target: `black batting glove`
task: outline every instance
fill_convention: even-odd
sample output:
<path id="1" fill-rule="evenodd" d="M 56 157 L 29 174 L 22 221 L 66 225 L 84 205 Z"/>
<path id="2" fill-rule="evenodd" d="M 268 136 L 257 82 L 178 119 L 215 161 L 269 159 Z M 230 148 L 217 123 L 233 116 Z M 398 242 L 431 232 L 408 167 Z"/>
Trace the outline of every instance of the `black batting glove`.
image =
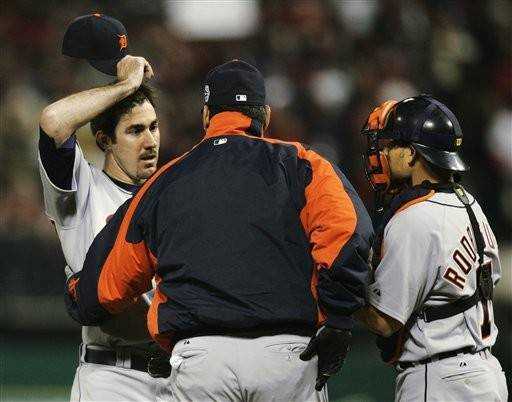
<path id="1" fill-rule="evenodd" d="M 352 335 L 350 330 L 342 329 L 337 329 L 330 327 L 325 327 L 315 336 L 313 336 L 306 349 L 300 355 L 300 360 L 307 361 L 316 355 L 318 356 L 318 368 L 315 389 L 320 392 L 329 378 L 333 375 L 340 371 L 348 352 Z"/>

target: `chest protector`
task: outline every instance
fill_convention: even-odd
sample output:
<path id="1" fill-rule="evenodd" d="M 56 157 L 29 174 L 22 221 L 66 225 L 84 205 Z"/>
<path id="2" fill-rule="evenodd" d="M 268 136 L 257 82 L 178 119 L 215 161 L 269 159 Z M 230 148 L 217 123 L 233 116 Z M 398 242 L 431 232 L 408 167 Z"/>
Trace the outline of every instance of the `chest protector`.
<path id="1" fill-rule="evenodd" d="M 423 198 L 427 198 L 435 192 L 455 193 L 466 209 L 474 235 L 477 248 L 479 265 L 477 271 L 477 288 L 472 296 L 460 298 L 453 302 L 438 306 L 422 307 L 413 312 L 403 327 L 389 337 L 378 336 L 377 345 L 380 350 L 383 361 L 390 365 L 394 365 L 398 362 L 401 355 L 410 330 L 418 318 L 422 318 L 426 323 L 447 318 L 462 313 L 475 305 L 482 300 L 491 300 L 493 291 L 492 273 L 490 267 L 483 267 L 485 242 L 477 220 L 464 189 L 459 184 L 453 183 L 441 185 L 423 181 L 421 185 L 406 189 L 395 197 L 382 217 L 382 221 L 377 231 L 374 249 L 373 266 L 377 267 L 381 259 L 381 249 L 385 227 L 396 213 L 411 204 L 418 202 Z"/>

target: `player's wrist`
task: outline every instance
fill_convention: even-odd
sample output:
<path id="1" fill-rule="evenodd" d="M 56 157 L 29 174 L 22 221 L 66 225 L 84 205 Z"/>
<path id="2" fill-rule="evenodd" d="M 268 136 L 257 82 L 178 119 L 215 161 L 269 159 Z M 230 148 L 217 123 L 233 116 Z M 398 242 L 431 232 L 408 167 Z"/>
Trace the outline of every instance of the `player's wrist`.
<path id="1" fill-rule="evenodd" d="M 121 89 L 122 93 L 122 98 L 123 98 L 132 94 L 133 93 L 140 87 L 141 83 L 140 81 L 132 77 L 129 77 L 115 84 L 115 86 Z"/>

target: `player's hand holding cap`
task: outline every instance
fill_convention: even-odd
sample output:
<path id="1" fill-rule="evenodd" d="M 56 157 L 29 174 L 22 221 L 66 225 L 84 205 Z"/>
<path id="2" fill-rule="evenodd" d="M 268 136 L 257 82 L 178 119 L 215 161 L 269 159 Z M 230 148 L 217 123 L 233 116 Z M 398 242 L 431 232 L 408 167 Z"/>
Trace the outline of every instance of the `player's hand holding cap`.
<path id="1" fill-rule="evenodd" d="M 324 327 L 317 335 L 312 338 L 307 347 L 300 355 L 301 360 L 307 361 L 316 355 L 318 356 L 318 369 L 315 390 L 320 391 L 330 377 L 338 372 L 342 367 L 349 349 L 350 341 L 352 336 L 350 331 L 345 329 L 339 329 L 328 327 Z"/>
<path id="2" fill-rule="evenodd" d="M 121 22 L 113 18 L 99 13 L 77 17 L 68 27 L 63 38 L 62 53 L 68 56 L 85 59 L 96 69 L 108 75 L 116 76 L 117 72 L 117 64 L 121 59 L 127 55 L 128 47 L 128 38 L 126 29 Z"/>

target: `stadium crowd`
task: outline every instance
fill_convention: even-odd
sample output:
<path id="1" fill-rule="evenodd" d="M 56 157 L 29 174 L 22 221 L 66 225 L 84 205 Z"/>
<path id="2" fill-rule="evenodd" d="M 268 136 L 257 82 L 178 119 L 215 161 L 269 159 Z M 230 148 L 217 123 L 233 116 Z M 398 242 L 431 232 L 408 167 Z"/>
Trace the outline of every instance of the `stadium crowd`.
<path id="1" fill-rule="evenodd" d="M 368 203 L 371 195 L 362 173 L 361 156 L 362 144 L 359 132 L 370 109 L 387 98 L 399 99 L 419 93 L 430 93 L 449 105 L 460 118 L 465 140 L 463 155 L 471 166 L 471 178 L 465 185 L 481 199 L 500 243 L 510 244 L 512 180 L 512 58 L 510 45 L 512 4 L 498 0 L 477 2 L 460 0 L 444 1 L 346 1 L 310 0 L 298 1 L 256 0 L 257 22 L 253 31 L 238 37 L 208 39 L 191 37 L 174 25 L 172 3 L 160 1 L 125 1 L 120 9 L 113 2 L 73 0 L 60 7 L 53 2 L 17 0 L 3 4 L 0 16 L 0 35 L 2 39 L 0 141 L 0 247 L 3 251 L 1 288 L 19 294 L 61 294 L 63 280 L 63 263 L 57 238 L 50 223 L 42 212 L 42 198 L 37 163 L 38 115 L 46 104 L 73 92 L 111 82 L 111 78 L 93 70 L 86 62 L 61 56 L 60 45 L 66 26 L 76 16 L 99 11 L 123 21 L 129 33 L 130 53 L 144 56 L 153 64 L 160 102 L 162 162 L 182 153 L 202 138 L 199 115 L 202 107 L 202 79 L 211 66 L 233 58 L 245 59 L 259 67 L 267 81 L 267 98 L 273 109 L 271 135 L 283 139 L 304 141 L 339 163 Z M 77 135 L 90 160 L 102 160 L 92 136 L 84 126 Z M 46 266 L 44 270 L 34 268 L 34 262 Z"/>

